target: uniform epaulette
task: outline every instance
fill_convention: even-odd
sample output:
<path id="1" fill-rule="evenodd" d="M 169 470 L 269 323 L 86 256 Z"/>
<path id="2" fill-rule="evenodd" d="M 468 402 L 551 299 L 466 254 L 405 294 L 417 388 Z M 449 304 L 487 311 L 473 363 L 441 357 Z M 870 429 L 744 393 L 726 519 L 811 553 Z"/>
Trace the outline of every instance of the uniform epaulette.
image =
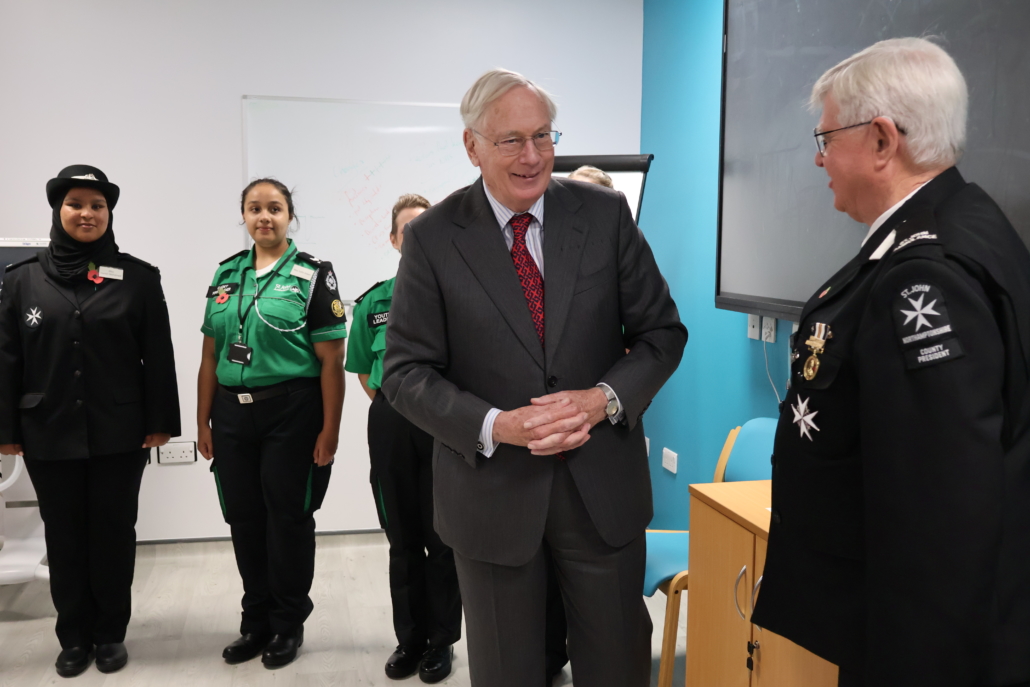
<path id="1" fill-rule="evenodd" d="M 305 252 L 298 252 L 297 257 L 309 263 L 318 266 L 323 262 L 310 254 Z"/>
<path id="2" fill-rule="evenodd" d="M 129 254 L 119 253 L 119 258 L 127 260 L 133 262 L 151 270 L 159 273 L 159 268 L 154 265 L 136 257 Z"/>
<path id="3" fill-rule="evenodd" d="M 23 265 L 38 261 L 38 254 L 21 260 L 10 264 L 6 266 L 5 271 L 8 272 Z"/>
<path id="4" fill-rule="evenodd" d="M 224 260 L 220 261 L 219 264 L 221 265 L 225 264 L 250 252 L 248 248 L 237 253 L 232 255 Z"/>
<path id="5" fill-rule="evenodd" d="M 378 287 L 386 281 L 379 281 L 355 299 L 354 304 L 362 303 L 361 302 L 365 296 Z"/>

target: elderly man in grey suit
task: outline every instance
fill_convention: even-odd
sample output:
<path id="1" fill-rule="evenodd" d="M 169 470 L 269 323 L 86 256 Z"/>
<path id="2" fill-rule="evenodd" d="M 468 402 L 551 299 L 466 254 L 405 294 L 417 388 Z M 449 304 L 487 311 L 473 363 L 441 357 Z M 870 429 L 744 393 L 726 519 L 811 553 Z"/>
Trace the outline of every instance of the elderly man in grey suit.
<path id="1" fill-rule="evenodd" d="M 435 527 L 443 540 L 453 548 L 466 617 L 472 684 L 477 687 L 528 687 L 545 684 L 544 635 L 548 551 L 556 567 L 569 623 L 569 653 L 577 687 L 643 687 L 649 683 L 651 622 L 642 598 L 646 527 L 653 514 L 642 415 L 678 364 L 688 335 L 667 286 L 622 194 L 592 184 L 550 178 L 559 132 L 552 130 L 557 108 L 547 93 L 520 74 L 496 69 L 483 75 L 464 96 L 461 108 L 467 154 L 483 177 L 422 214 L 407 227 L 387 337 L 383 391 L 399 412 L 434 436 Z"/>

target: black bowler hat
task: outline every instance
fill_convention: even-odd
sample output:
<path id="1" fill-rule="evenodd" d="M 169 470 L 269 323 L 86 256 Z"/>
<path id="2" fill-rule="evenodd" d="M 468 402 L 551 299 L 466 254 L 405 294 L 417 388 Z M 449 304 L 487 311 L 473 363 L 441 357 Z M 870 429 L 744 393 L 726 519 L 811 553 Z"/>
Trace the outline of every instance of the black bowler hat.
<path id="1" fill-rule="evenodd" d="M 114 209 L 120 194 L 119 186 L 109 182 L 107 177 L 100 169 L 87 165 L 72 165 L 61 170 L 57 176 L 47 182 L 46 189 L 49 204 L 53 208 L 62 203 L 69 190 L 73 188 L 91 188 L 99 190 L 104 196 L 107 201 L 109 209 Z"/>

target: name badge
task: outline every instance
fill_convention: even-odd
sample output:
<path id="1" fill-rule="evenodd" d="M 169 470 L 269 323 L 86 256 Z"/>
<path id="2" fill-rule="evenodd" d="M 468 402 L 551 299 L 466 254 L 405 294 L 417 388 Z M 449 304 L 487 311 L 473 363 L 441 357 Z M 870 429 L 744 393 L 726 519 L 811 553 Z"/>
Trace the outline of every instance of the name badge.
<path id="1" fill-rule="evenodd" d="M 294 265 L 290 272 L 291 276 L 295 276 L 302 279 L 309 280 L 314 276 L 315 272 L 314 270 L 298 265 Z"/>
<path id="2" fill-rule="evenodd" d="M 123 269 L 114 267 L 100 266 L 98 271 L 98 275 L 103 278 L 107 278 L 117 280 L 123 280 Z"/>

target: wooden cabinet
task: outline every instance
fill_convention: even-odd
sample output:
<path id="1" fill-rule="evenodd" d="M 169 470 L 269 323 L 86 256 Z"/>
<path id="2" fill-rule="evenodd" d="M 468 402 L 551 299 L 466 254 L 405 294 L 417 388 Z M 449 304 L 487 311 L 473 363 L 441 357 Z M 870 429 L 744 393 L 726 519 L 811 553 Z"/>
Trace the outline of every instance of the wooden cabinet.
<path id="1" fill-rule="evenodd" d="M 837 668 L 786 639 L 752 624 L 750 617 L 765 561 L 771 500 L 770 481 L 702 484 L 691 486 L 690 582 L 687 619 L 687 687 L 837 687 Z M 752 670 L 748 666 L 748 643 L 757 644 L 752 657 Z"/>

